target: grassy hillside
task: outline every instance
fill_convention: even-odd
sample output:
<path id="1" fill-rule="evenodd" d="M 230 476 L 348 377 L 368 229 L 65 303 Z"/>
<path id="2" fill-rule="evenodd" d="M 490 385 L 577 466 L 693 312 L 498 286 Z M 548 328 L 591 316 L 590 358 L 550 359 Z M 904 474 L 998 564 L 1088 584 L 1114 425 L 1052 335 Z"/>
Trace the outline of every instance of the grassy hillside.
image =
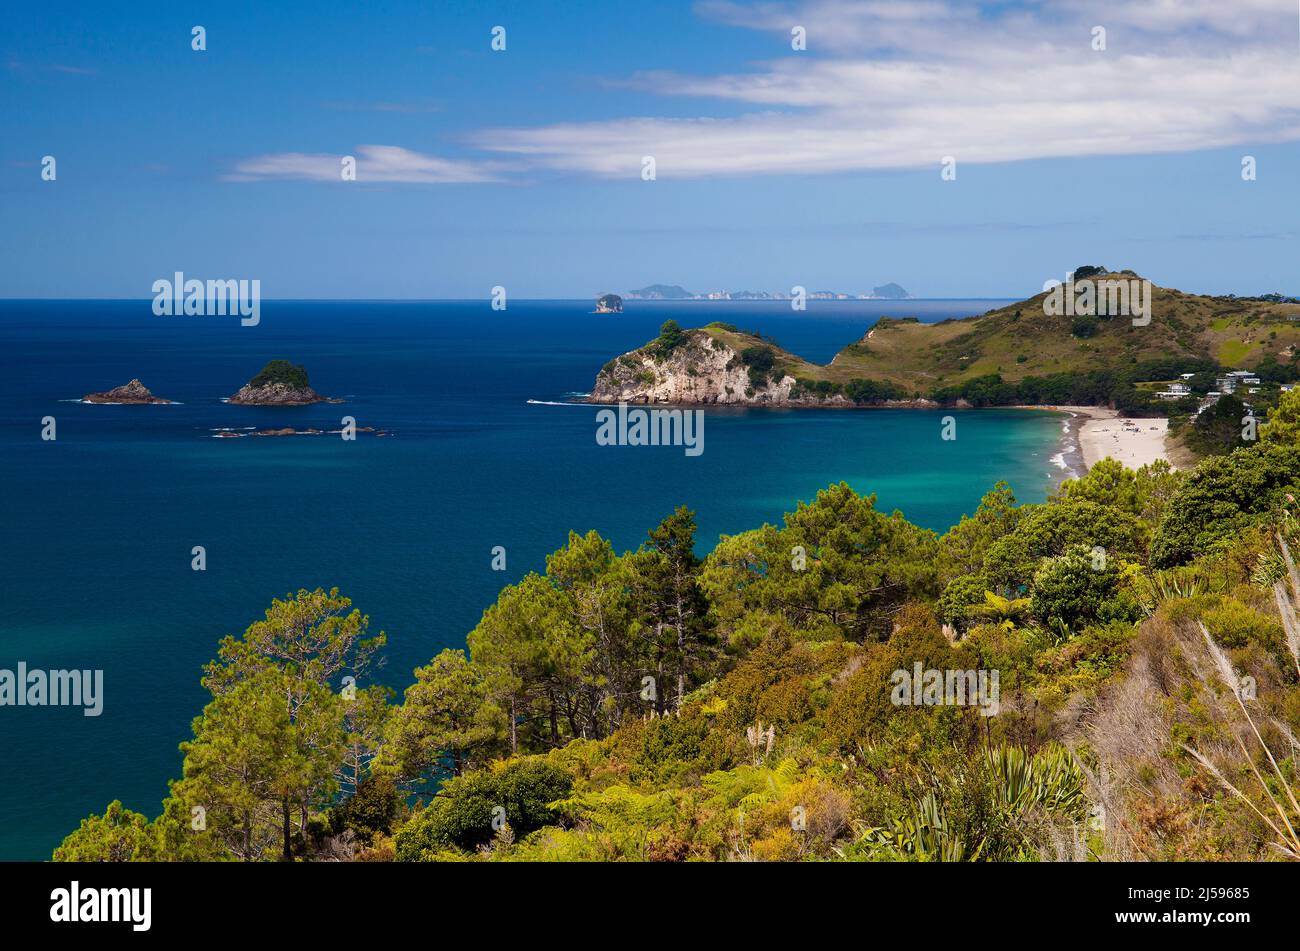
<path id="1" fill-rule="evenodd" d="M 813 364 L 771 343 L 718 323 L 702 329 L 738 351 L 757 346 L 772 349 L 776 370 L 784 370 L 797 379 L 842 385 L 860 378 L 893 385 L 906 395 L 928 395 L 994 374 L 1009 383 L 1064 374 L 1115 372 L 1162 363 L 1252 369 L 1271 361 L 1287 366 L 1294 365 L 1300 343 L 1300 305 L 1263 300 L 1196 295 L 1152 285 L 1151 324 L 1135 327 L 1129 317 L 1079 319 L 1066 315 L 1048 316 L 1044 309 L 1045 294 L 971 318 L 924 324 L 913 318 L 881 318 L 861 339 L 838 353 L 828 365 Z M 1112 273 L 1097 276 L 1096 280 L 1129 280 L 1132 274 Z M 1148 379 L 1166 378 L 1153 368 Z"/>
<path id="2" fill-rule="evenodd" d="M 1170 358 L 1211 360 L 1228 368 L 1253 368 L 1270 355 L 1279 362 L 1292 362 L 1300 336 L 1299 305 L 1196 295 L 1152 285 L 1151 324 L 1136 327 L 1128 317 L 1100 318 L 1077 325 L 1071 316 L 1048 316 L 1044 311 L 1045 293 L 975 318 L 926 325 L 913 320 L 882 320 L 858 342 L 839 354 L 825 371 L 832 380 L 868 376 L 923 390 L 997 373 L 1008 381 L 1065 372 L 1084 372 Z M 1111 274 L 1100 279 L 1125 279 L 1127 275 Z"/>
<path id="3" fill-rule="evenodd" d="M 814 364 L 761 335 L 720 321 L 689 331 L 668 320 L 658 339 L 609 361 L 597 375 L 591 401 L 675 404 L 830 405 L 888 405 L 923 400 L 948 405 L 1108 405 L 1130 414 L 1190 417 L 1225 370 L 1248 369 L 1258 372 L 1263 382 L 1249 400 L 1258 414 L 1277 404 L 1281 384 L 1300 380 L 1300 305 L 1272 294 L 1266 298 L 1209 297 L 1145 284 L 1134 273 L 1079 269 L 1089 275 L 1100 302 L 1106 286 L 1122 282 L 1143 287 L 1138 304 L 1123 313 L 1106 306 L 1047 306 L 1048 292 L 977 317 L 926 324 L 910 317 L 884 317 L 825 365 Z M 1161 399 L 1156 392 L 1185 373 L 1193 375 L 1192 395 L 1174 404 Z"/>

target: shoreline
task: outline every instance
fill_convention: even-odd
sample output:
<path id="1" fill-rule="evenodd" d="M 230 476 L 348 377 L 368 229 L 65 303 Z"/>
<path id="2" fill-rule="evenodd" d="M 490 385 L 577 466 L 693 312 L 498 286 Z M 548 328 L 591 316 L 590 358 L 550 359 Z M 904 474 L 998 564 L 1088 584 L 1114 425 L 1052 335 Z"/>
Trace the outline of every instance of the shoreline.
<path id="1" fill-rule="evenodd" d="M 820 402 L 786 401 L 775 404 L 739 402 L 733 403 L 627 403 L 628 407 L 674 409 L 799 409 L 812 408 L 850 410 L 875 409 L 1028 410 L 1058 413 L 1064 416 L 1059 450 L 1048 460 L 1059 470 L 1061 479 L 1080 478 L 1102 459 L 1109 457 L 1134 470 L 1162 459 L 1177 470 L 1167 449 L 1168 419 L 1161 417 L 1129 417 L 1107 407 L 1070 405 L 946 406 L 927 399 L 885 401 L 873 404 L 855 404 L 847 402 Z M 588 398 L 577 404 L 608 407 L 620 404 Z"/>
<path id="2" fill-rule="evenodd" d="M 1159 417 L 1129 417 L 1107 407 L 1079 406 L 1018 406 L 1012 408 L 1054 411 L 1069 414 L 1064 422 L 1060 453 L 1052 459 L 1066 474 L 1066 478 L 1079 478 L 1103 458 L 1115 459 L 1127 468 L 1134 469 L 1162 460 L 1173 466 L 1166 444 L 1168 432 L 1168 419 Z"/>

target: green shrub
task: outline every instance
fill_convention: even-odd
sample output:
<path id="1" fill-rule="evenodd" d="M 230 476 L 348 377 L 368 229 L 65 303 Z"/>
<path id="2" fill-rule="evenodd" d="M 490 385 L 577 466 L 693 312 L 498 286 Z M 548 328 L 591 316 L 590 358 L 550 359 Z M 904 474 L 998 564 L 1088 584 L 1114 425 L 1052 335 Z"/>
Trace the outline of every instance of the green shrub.
<path id="1" fill-rule="evenodd" d="M 304 389 L 309 387 L 308 375 L 304 367 L 300 365 L 295 365 L 286 360 L 279 359 L 269 361 L 262 370 L 249 382 L 251 386 L 258 387 L 276 384 L 284 384 L 296 389 Z"/>
<path id="2" fill-rule="evenodd" d="M 939 599 L 938 606 L 939 615 L 944 622 L 956 626 L 959 630 L 964 628 L 979 615 L 974 609 L 985 603 L 985 592 L 989 588 L 984 578 L 976 575 L 963 575 L 952 580 L 945 588 Z"/>
<path id="3" fill-rule="evenodd" d="M 1264 443 L 1203 461 L 1182 483 L 1167 505 L 1152 543 L 1151 560 L 1156 567 L 1167 567 L 1183 564 L 1198 556 L 1218 550 L 1243 529 L 1269 515 L 1288 493 L 1295 494 L 1300 477 L 1300 446 Z"/>
<path id="4" fill-rule="evenodd" d="M 402 797 L 391 777 L 371 775 L 362 780 L 351 797 L 338 804 L 329 811 L 329 826 L 331 833 L 338 835 L 346 829 L 352 830 L 361 844 L 368 846 L 373 842 L 376 834 L 390 834 L 395 823 L 404 808 Z"/>
<path id="5" fill-rule="evenodd" d="M 862 404 L 898 398 L 904 394 L 891 384 L 860 378 L 856 378 L 847 382 L 843 387 L 844 394 L 855 403 Z"/>
<path id="6" fill-rule="evenodd" d="M 1032 609 L 1034 616 L 1045 623 L 1058 621 L 1072 628 L 1082 622 L 1098 619 L 1115 595 L 1118 584 L 1118 573 L 1108 559 L 1102 560 L 1095 559 L 1092 552 L 1084 546 L 1072 546 L 1066 554 L 1049 560 L 1035 573 L 1032 597 Z"/>
<path id="7" fill-rule="evenodd" d="M 155 855 L 148 820 L 143 815 L 124 808 L 120 800 L 114 800 L 107 808 L 103 816 L 94 815 L 82 820 L 79 828 L 67 836 L 53 854 L 53 862 L 120 862 L 149 860 Z"/>
<path id="8" fill-rule="evenodd" d="M 1099 324 L 1097 318 L 1089 316 L 1078 316 L 1073 319 L 1071 327 L 1071 334 L 1078 338 L 1090 338 L 1096 335 Z"/>
<path id="9" fill-rule="evenodd" d="M 451 846 L 469 850 L 487 844 L 495 836 L 494 820 L 501 816 L 497 809 L 503 809 L 505 820 L 517 839 L 556 821 L 557 815 L 549 805 L 568 796 L 572 787 L 572 779 L 567 772 L 540 759 L 515 760 L 500 771 L 471 773 L 448 781 L 424 811 L 415 816 L 396 836 L 396 853 L 399 861 L 419 861 Z"/>
<path id="10" fill-rule="evenodd" d="M 667 355 L 687 340 L 687 334 L 676 321 L 671 319 L 666 321 L 661 325 L 660 334 L 656 342 L 657 351 L 662 355 Z"/>
<path id="11" fill-rule="evenodd" d="M 1283 635 L 1280 623 L 1233 598 L 1224 598 L 1219 606 L 1206 610 L 1201 619 L 1217 642 L 1226 648 L 1241 648 L 1256 643 L 1276 653 L 1283 647 Z"/>

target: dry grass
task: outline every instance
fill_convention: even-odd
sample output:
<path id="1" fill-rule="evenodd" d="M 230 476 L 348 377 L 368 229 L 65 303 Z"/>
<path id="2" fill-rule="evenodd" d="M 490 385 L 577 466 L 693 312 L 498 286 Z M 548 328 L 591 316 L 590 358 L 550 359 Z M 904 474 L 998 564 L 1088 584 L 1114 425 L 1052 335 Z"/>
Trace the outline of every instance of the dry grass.
<path id="1" fill-rule="evenodd" d="M 1300 803 L 1287 759 L 1300 749 L 1293 732 L 1254 698 L 1226 653 L 1201 623 L 1174 625 L 1159 612 L 1141 626 L 1126 673 L 1101 694 L 1087 716 L 1084 735 L 1093 755 L 1089 773 L 1090 793 L 1103 808 L 1102 858 L 1116 860 L 1211 858 L 1257 859 L 1272 854 L 1295 860 L 1300 858 Z M 1293 597 L 1288 590 L 1279 602 L 1296 622 Z M 1174 747 L 1170 737 L 1190 736 Z M 1268 683 L 1279 682 L 1275 664 Z"/>
<path id="2" fill-rule="evenodd" d="M 1169 693 L 1171 677 L 1169 648 L 1173 639 L 1166 623 L 1156 618 L 1143 625 L 1125 674 L 1105 689 L 1084 718 L 1087 740 L 1097 764 L 1087 772 L 1092 798 L 1100 804 L 1102 859 L 1128 861 L 1159 858 L 1158 850 L 1148 841 L 1147 822 L 1135 813 L 1134 803 L 1149 803 L 1159 800 L 1177 801 L 1181 792 L 1181 781 L 1174 766 L 1164 757 L 1171 726 L 1163 700 Z"/>

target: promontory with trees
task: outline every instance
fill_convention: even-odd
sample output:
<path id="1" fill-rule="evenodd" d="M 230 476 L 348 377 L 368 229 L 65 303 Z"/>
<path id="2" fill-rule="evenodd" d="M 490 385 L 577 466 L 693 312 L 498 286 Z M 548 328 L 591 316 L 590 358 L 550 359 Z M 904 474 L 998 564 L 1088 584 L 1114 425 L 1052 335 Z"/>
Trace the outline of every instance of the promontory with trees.
<path id="1" fill-rule="evenodd" d="M 920 402 L 947 405 L 1110 405 L 1125 412 L 1158 411 L 1168 404 L 1157 396 L 1159 384 L 1190 378 L 1189 396 L 1213 390 L 1216 372 L 1253 369 L 1267 387 L 1300 379 L 1300 304 L 1276 295 L 1252 298 L 1202 296 L 1150 284 L 1150 321 L 1145 324 L 1126 315 L 1049 313 L 1047 292 L 977 317 L 924 323 L 912 317 L 882 318 L 826 365 L 815 364 L 783 349 L 777 341 L 721 321 L 689 330 L 669 320 L 659 338 L 606 364 L 599 372 L 591 398 L 595 402 L 785 405 L 883 405 Z M 1136 274 L 1081 267 L 1078 279 L 1102 283 L 1140 281 Z"/>

